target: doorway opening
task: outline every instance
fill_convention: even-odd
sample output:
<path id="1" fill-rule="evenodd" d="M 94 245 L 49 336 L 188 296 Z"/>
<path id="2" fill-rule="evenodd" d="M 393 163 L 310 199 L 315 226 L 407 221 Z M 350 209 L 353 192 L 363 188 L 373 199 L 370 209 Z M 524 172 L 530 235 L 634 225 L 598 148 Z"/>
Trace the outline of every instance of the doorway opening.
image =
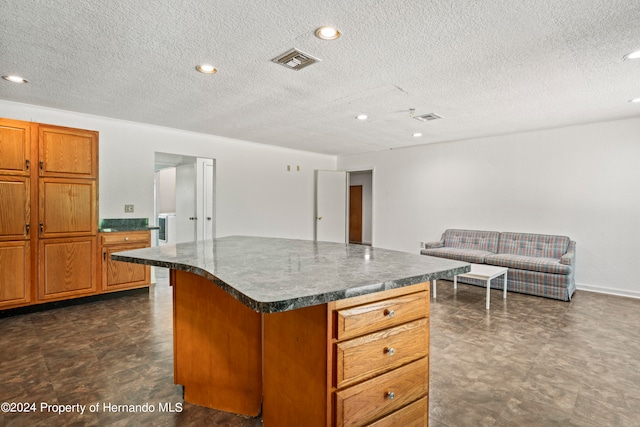
<path id="1" fill-rule="evenodd" d="M 155 171 L 154 188 L 156 224 L 163 223 L 165 228 L 158 235 L 157 245 L 172 244 L 200 240 L 215 239 L 215 159 L 194 157 L 178 154 L 155 152 Z"/>
<path id="2" fill-rule="evenodd" d="M 314 239 L 320 241 L 325 241 L 369 245 L 373 245 L 373 223 L 372 186 L 373 170 L 351 171 L 337 171 L 317 170 L 315 176 L 315 206 Z"/>
<path id="3" fill-rule="evenodd" d="M 349 172 L 348 177 L 349 188 L 348 195 L 348 242 L 354 244 L 372 245 L 372 170 L 365 171 Z"/>

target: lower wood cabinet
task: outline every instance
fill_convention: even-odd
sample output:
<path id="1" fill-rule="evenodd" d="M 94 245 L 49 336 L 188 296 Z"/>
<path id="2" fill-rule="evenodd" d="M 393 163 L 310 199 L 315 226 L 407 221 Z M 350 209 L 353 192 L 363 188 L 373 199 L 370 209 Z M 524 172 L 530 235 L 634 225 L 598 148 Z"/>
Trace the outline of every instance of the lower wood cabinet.
<path id="1" fill-rule="evenodd" d="M 24 240 L 20 241 L 0 242 L 0 309 L 23 305 L 30 303 L 31 299 L 31 264 L 30 260 L 31 254 L 29 241 Z"/>
<path id="2" fill-rule="evenodd" d="M 331 303 L 284 312 L 264 315 L 264 384 L 263 422 L 265 426 L 296 425 L 325 427 L 396 426 L 424 427 L 428 424 L 429 367 L 429 283 L 422 284 L 336 301 Z"/>
<path id="3" fill-rule="evenodd" d="M 111 253 L 148 247 L 150 246 L 150 231 L 135 231 L 131 232 L 123 232 L 99 233 L 101 261 L 101 291 L 107 292 L 144 287 L 149 286 L 150 282 L 150 267 L 145 265 L 115 261 L 111 259 Z"/>
<path id="4" fill-rule="evenodd" d="M 51 239 L 41 239 L 39 243 L 39 291 L 38 300 L 43 301 L 51 301 L 89 295 L 95 293 L 97 289 L 96 248 L 96 240 L 95 236 L 84 237 Z"/>

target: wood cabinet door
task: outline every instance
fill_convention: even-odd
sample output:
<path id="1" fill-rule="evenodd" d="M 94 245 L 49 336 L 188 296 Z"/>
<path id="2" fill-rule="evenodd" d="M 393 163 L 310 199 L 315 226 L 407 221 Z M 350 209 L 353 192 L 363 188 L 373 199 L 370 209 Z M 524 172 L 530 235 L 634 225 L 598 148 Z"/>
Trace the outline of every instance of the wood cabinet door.
<path id="1" fill-rule="evenodd" d="M 30 268 L 30 241 L 24 241 L 4 242 L 0 242 L 0 308 L 9 308 L 15 306 L 24 305 L 30 302 L 30 277 L 31 273 Z"/>
<path id="2" fill-rule="evenodd" d="M 150 283 L 150 267 L 146 265 L 115 261 L 110 258 L 111 253 L 129 250 L 150 247 L 145 243 L 140 244 L 134 244 L 110 246 L 104 246 L 102 249 L 102 291 L 118 290 L 148 286 Z"/>
<path id="3" fill-rule="evenodd" d="M 24 240 L 28 239 L 31 231 L 30 216 L 30 182 L 29 177 L 11 176 L 0 176 L 0 241 L 13 240 Z"/>
<path id="4" fill-rule="evenodd" d="M 0 174 L 23 175 L 29 175 L 31 159 L 30 153 L 31 141 L 31 123 L 4 119 L 0 119 Z"/>
<path id="5" fill-rule="evenodd" d="M 60 127 L 49 125 L 39 125 L 39 148 L 40 176 L 55 176 L 77 178 L 98 178 L 98 132 L 86 130 Z"/>
<path id="6" fill-rule="evenodd" d="M 95 236 L 78 238 L 56 239 L 41 239 L 39 245 L 39 299 L 42 301 L 60 299 L 91 294 L 96 291 L 96 254 L 97 240 Z"/>
<path id="7" fill-rule="evenodd" d="M 89 235 L 95 235 L 97 231 L 97 213 L 96 204 L 97 200 L 95 180 L 88 180 L 57 178 L 40 178 L 40 185 L 39 234 L 41 238 L 66 237 Z"/>

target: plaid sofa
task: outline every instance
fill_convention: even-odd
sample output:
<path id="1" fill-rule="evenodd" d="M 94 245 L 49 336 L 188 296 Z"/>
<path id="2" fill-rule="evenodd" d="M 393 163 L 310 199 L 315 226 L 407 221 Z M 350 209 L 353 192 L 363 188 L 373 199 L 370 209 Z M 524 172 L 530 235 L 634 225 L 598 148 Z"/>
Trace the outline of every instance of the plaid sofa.
<path id="1" fill-rule="evenodd" d="M 523 233 L 471 230 L 449 229 L 444 232 L 440 241 L 427 243 L 420 254 L 448 258 L 478 264 L 487 264 L 508 268 L 508 291 L 523 293 L 568 301 L 575 291 L 575 252 L 576 243 L 565 236 Z M 486 286 L 485 282 L 477 279 L 459 278 L 460 282 L 482 286 Z M 492 280 L 492 288 L 503 289 L 503 277 Z"/>

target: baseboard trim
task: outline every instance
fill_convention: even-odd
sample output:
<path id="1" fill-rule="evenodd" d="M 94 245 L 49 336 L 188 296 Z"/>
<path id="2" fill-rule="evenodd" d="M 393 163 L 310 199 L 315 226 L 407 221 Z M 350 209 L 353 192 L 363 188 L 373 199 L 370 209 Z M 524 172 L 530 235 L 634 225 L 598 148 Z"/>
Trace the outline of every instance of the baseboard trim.
<path id="1" fill-rule="evenodd" d="M 634 298 L 640 299 L 640 291 L 632 291 L 620 289 L 611 288 L 607 288 L 598 286 L 582 284 L 576 284 L 576 290 L 592 292 L 605 294 L 619 296 Z"/>

